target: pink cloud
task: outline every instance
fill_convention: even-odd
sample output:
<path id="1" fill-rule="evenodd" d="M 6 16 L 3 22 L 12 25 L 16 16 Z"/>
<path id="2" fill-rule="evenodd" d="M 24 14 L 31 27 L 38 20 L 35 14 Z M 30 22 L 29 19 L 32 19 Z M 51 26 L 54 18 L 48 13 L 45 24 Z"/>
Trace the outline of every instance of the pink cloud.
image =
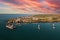
<path id="1" fill-rule="evenodd" d="M 46 0 L 48 6 L 50 6 L 52 8 L 56 9 L 60 9 L 60 0 Z"/>
<path id="2" fill-rule="evenodd" d="M 60 9 L 60 1 L 59 0 L 55 0 L 55 1 L 54 0 L 43 0 L 44 1 L 44 3 L 42 3 L 42 0 L 0 0 L 1 3 L 3 3 L 4 5 L 11 6 L 12 7 L 12 9 L 23 10 L 28 12 L 32 11 L 32 12 L 39 12 L 40 13 L 42 12 L 42 13 L 53 13 L 55 9 L 56 10 L 56 9 Z M 59 1 L 59 2 L 56 2 L 56 1 Z M 56 3 L 55 2 L 56 2 Z M 47 7 L 46 7 L 47 6 Z M 49 9 L 48 8 L 49 8 Z"/>

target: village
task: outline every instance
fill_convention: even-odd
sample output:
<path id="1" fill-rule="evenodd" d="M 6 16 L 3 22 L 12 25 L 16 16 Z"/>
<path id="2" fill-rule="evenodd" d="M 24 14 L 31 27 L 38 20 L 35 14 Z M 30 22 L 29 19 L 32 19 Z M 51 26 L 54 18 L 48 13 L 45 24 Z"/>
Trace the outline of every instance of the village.
<path id="1" fill-rule="evenodd" d="M 13 18 L 9 19 L 8 22 L 9 23 L 37 23 L 44 22 L 42 23 L 49 22 L 60 22 L 60 15 L 37 15 L 33 16 L 29 16 L 16 18 L 15 19 Z"/>
<path id="2" fill-rule="evenodd" d="M 13 25 L 17 24 L 15 25 L 20 24 L 21 25 L 23 23 L 51 23 L 60 22 L 60 15 L 56 14 L 54 15 L 38 15 L 28 16 L 15 18 L 10 18 L 7 22 L 7 23 L 6 27 L 10 29 L 15 29 L 15 26 Z M 39 29 L 39 24 L 38 27 Z M 54 24 L 52 25 L 54 26 Z M 56 27 L 52 27 L 54 28 Z"/>

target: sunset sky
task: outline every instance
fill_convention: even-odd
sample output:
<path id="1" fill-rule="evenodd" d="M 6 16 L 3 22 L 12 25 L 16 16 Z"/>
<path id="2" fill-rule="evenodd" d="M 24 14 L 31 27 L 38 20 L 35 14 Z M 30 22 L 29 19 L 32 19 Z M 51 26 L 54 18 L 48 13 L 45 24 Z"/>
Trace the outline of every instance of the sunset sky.
<path id="1" fill-rule="evenodd" d="M 5 13 L 8 14 L 55 14 L 55 13 L 59 14 L 60 12 L 60 0 L 0 0 L 0 14 L 4 13 L 3 14 Z"/>

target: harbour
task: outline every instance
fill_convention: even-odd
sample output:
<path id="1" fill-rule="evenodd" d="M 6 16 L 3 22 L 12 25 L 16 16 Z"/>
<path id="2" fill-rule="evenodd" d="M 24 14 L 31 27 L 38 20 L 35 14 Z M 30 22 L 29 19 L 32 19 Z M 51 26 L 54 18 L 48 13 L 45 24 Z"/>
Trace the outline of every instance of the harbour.
<path id="1" fill-rule="evenodd" d="M 59 40 L 60 39 L 60 23 L 58 22 L 58 23 L 29 23 L 27 24 L 27 23 L 23 23 L 21 25 L 17 24 L 17 25 L 14 25 L 14 27 L 16 27 L 16 29 L 13 29 L 13 30 L 9 29 L 9 28 L 6 28 L 6 24 L 7 24 L 6 20 L 8 20 L 9 18 L 11 18 L 10 16 L 14 16 L 14 15 L 10 15 L 10 16 L 9 15 L 7 15 L 6 16 L 4 15 L 3 17 L 1 16 L 2 18 L 0 18 L 1 20 L 0 20 L 1 22 L 0 22 L 0 40 Z M 54 24 L 55 29 L 53 29 L 53 24 Z M 22 16 L 24 16 L 22 15 Z M 8 16 L 9 16 L 9 17 Z M 18 16 L 17 16 L 18 17 Z M 39 26 L 38 26 L 39 25 Z"/>

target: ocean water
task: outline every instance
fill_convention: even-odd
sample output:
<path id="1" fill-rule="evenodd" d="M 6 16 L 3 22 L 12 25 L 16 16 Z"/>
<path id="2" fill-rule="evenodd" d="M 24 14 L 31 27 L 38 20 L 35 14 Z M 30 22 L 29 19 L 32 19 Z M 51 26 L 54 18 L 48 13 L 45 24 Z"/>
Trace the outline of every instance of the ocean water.
<path id="1" fill-rule="evenodd" d="M 16 29 L 11 30 L 5 27 L 8 19 L 11 18 L 15 18 L 25 16 L 30 16 L 26 14 L 0 14 L 0 40 L 60 40 L 60 23 L 34 23 L 26 24 L 18 25 L 17 24 Z M 54 29 L 52 28 L 52 24 L 56 24 L 55 25 L 56 28 Z M 39 24 L 41 29 L 39 31 L 38 26 Z"/>

